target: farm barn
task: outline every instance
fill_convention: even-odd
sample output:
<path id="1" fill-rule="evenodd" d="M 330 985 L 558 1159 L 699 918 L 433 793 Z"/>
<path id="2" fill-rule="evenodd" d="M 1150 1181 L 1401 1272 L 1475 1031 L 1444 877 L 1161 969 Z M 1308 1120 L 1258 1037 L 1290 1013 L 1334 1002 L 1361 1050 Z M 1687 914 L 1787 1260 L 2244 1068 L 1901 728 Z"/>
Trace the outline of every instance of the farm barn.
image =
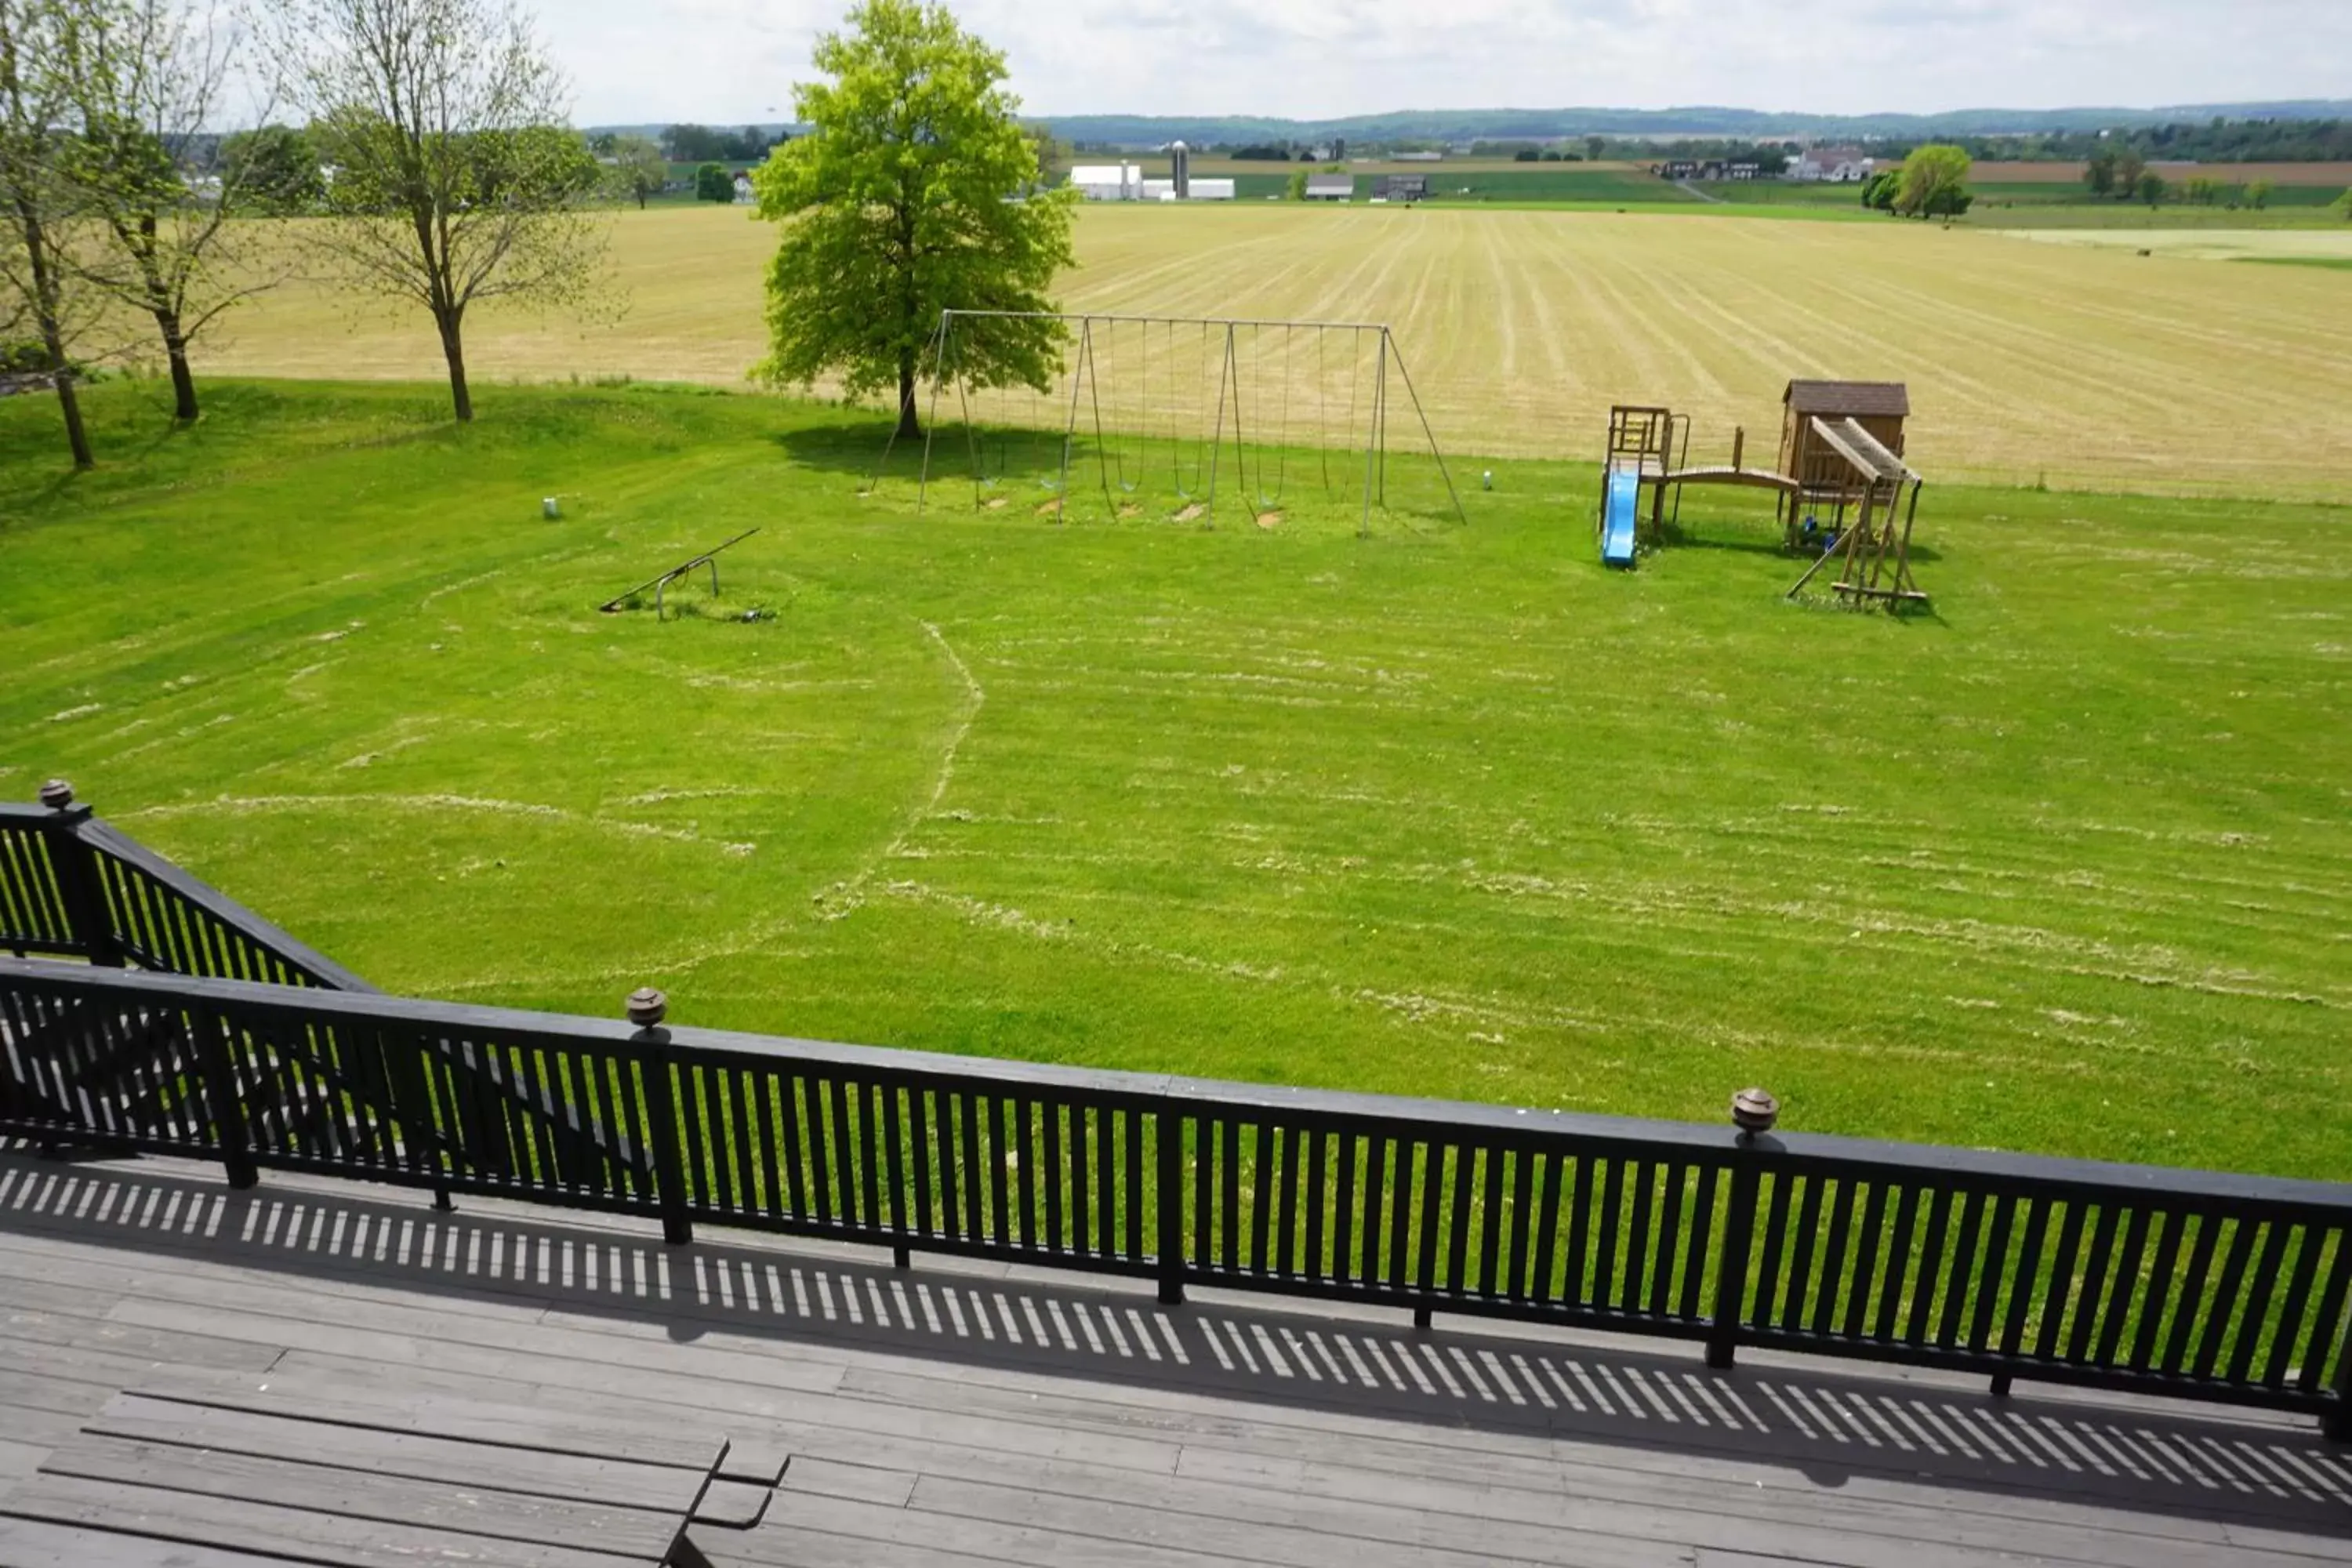
<path id="1" fill-rule="evenodd" d="M 1305 199 L 1311 201 L 1326 201 L 1345 202 L 1352 199 L 1354 192 L 1354 176 L 1345 174 L 1309 174 L 1306 184 Z"/>
<path id="2" fill-rule="evenodd" d="M 1188 177 L 1183 192 L 1171 178 L 1146 178 L 1139 164 L 1120 163 L 1108 165 L 1076 165 L 1072 168 L 1068 183 L 1087 201 L 1165 201 L 1186 200 L 1227 201 L 1234 199 L 1236 183 L 1231 178 Z"/>

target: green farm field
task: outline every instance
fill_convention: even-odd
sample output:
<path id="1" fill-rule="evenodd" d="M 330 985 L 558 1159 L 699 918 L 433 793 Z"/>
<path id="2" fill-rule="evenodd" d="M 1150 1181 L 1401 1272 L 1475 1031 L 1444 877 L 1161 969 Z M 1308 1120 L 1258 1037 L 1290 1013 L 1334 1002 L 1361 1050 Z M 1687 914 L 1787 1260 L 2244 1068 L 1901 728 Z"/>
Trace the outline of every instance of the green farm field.
<path id="1" fill-rule="evenodd" d="M 2218 266 L 2114 246 L 2047 246 L 1988 231 L 1885 221 L 1799 223 L 1736 216 L 1696 203 L 1654 214 L 1242 204 L 1226 208 L 1092 207 L 1076 226 L 1080 262 L 1061 290 L 1069 309 L 1185 314 L 1342 318 L 1391 322 L 1441 439 L 1451 451 L 1539 458 L 1597 458 L 1612 402 L 1663 403 L 1694 416 L 1698 456 L 1727 458 L 1735 424 L 1769 448 L 1787 378 L 1808 375 L 1905 379 L 1912 388 L 1911 455 L 1930 479 L 2219 496 L 2352 500 L 2352 331 L 2341 274 L 2323 268 Z M 616 215 L 612 252 L 628 311 L 609 326 L 484 311 L 468 321 L 468 358 L 478 376 L 520 382 L 629 377 L 735 387 L 763 350 L 760 282 L 774 236 L 739 209 L 704 206 Z M 427 379 L 440 373 L 433 334 L 410 316 L 354 315 L 342 297 L 299 286 L 243 309 L 202 356 L 205 371 L 251 375 Z"/>
<path id="2" fill-rule="evenodd" d="M 861 497 L 883 431 L 863 413 L 685 388 L 482 388 L 480 423 L 456 430 L 434 384 L 213 383 L 205 423 L 174 434 L 154 387 L 118 381 L 89 394 L 102 467 L 68 479 L 49 402 L 0 401 L 0 791 L 22 799 L 56 774 L 125 828 L 394 991 L 612 1015 L 634 985 L 663 984 L 678 1020 L 956 1051 L 1714 1121 L 1740 1084 L 1770 1085 L 1795 1128 L 2332 1177 L 2352 1136 L 2343 1040 L 2352 999 L 2352 576 L 2337 508 L 1930 487 L 1918 539 L 1934 614 L 1893 620 L 1784 603 L 1795 569 L 1752 497 L 1686 504 L 1684 540 L 1625 575 L 1593 561 L 1591 466 L 1498 460 L 1458 523 L 1424 506 L 1356 529 L 1349 494 L 1313 494 L 1299 453 L 1280 523 L 1177 524 L 1148 492 L 1119 522 L 1082 494 L 1059 527 L 1017 465 L 982 502 L 950 488 L 919 517 L 902 475 Z M 670 622 L 593 606 L 670 562 L 757 524 L 723 566 L 723 597 Z"/>

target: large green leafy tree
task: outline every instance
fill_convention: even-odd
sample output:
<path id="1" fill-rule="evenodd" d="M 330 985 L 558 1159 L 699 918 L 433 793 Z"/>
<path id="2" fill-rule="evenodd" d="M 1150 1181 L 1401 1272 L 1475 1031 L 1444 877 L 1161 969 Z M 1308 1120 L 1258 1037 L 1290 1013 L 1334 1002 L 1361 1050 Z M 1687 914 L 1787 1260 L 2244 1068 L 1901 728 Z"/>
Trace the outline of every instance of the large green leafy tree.
<path id="1" fill-rule="evenodd" d="M 1913 149 L 1901 166 L 1894 206 L 1902 215 L 1921 216 L 1955 216 L 1966 212 L 1973 199 L 1967 184 L 1972 165 L 1969 153 L 1959 147 L 1947 144 L 1930 144 Z"/>
<path id="2" fill-rule="evenodd" d="M 846 30 L 820 37 L 814 64 L 832 80 L 795 88 L 795 116 L 814 131 L 776 149 L 754 175 L 760 215 L 783 226 L 766 287 L 771 353 L 754 373 L 774 385 L 803 385 L 832 374 L 853 397 L 896 386 L 900 434 L 920 435 L 915 387 L 943 309 L 1049 312 L 1055 274 L 1072 262 L 1070 191 L 1039 192 L 1035 143 L 1017 121 L 1003 54 L 961 30 L 945 6 L 911 0 L 864 0 L 850 13 Z M 959 328 L 951 363 L 933 370 L 975 386 L 1050 386 L 1066 334 L 1054 320 L 997 317 Z"/>

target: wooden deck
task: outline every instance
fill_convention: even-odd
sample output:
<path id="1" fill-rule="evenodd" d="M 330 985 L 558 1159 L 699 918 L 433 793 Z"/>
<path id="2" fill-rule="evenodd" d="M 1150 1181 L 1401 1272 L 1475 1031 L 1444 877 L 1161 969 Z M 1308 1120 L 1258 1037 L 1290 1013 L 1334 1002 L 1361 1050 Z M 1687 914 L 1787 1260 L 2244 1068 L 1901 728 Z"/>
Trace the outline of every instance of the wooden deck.
<path id="1" fill-rule="evenodd" d="M 792 1454 L 782 1488 L 756 1531 L 698 1536 L 715 1564 L 1286 1565 L 1302 1568 L 1517 1563 L 1615 1568 L 1974 1568 L 2038 1563 L 2132 1568 L 2352 1563 L 2352 1458 L 2300 1421 L 2028 1390 L 1996 1402 L 1977 1383 L 1752 1358 L 1721 1377 L 1676 1347 L 1602 1345 L 1448 1321 L 1421 1335 L 1392 1315 L 1327 1313 L 1210 1296 L 1162 1311 L 1145 1289 L 919 1259 L 902 1274 L 874 1256 L 716 1234 L 673 1253 L 648 1228 L 474 1201 L 448 1215 L 409 1193 L 271 1176 L 256 1193 L 231 1194 L 208 1169 L 158 1161 L 66 1165 L 0 1154 L 0 1500 L 119 1391 L 170 1376 L 331 1376 L 349 1390 L 441 1391 L 593 1418 L 693 1419 Z"/>

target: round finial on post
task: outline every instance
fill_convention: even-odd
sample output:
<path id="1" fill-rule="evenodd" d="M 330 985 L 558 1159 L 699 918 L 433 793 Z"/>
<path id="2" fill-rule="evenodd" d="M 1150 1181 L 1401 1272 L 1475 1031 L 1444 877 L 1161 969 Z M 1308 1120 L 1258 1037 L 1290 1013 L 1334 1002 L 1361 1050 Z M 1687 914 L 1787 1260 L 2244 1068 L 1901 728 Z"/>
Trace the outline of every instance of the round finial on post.
<path id="1" fill-rule="evenodd" d="M 53 810 L 62 810 L 71 805 L 74 798 L 74 791 L 69 782 L 62 779 L 51 779 L 41 784 L 37 796 L 40 805 Z"/>
<path id="2" fill-rule="evenodd" d="M 630 1023 L 643 1029 L 661 1025 L 666 1016 L 667 999 L 661 990 L 648 986 L 639 988 L 629 994 L 626 1005 L 626 1016 Z"/>
<path id="3" fill-rule="evenodd" d="M 1749 1087 L 1737 1092 L 1730 1102 L 1732 1118 L 1745 1137 L 1770 1131 L 1775 1124 L 1780 1108 L 1776 1097 L 1760 1087 Z"/>

